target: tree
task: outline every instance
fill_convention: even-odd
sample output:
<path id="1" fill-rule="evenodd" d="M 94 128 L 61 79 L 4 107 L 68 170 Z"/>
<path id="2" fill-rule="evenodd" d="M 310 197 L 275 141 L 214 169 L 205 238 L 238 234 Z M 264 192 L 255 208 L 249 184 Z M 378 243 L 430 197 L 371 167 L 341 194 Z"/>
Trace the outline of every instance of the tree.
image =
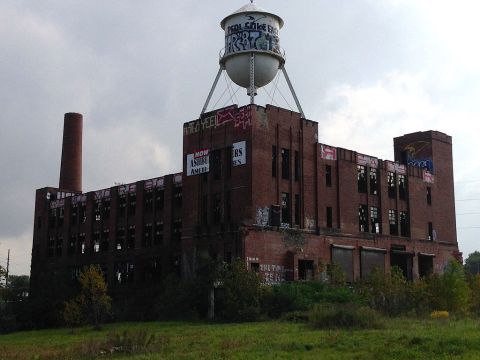
<path id="1" fill-rule="evenodd" d="M 479 251 L 475 251 L 468 256 L 465 262 L 465 266 L 467 271 L 473 275 L 480 274 L 480 253 Z"/>
<path id="2" fill-rule="evenodd" d="M 75 326 L 80 324 L 84 320 L 88 321 L 97 331 L 101 328 L 100 324 L 104 319 L 106 315 L 110 313 L 111 307 L 111 299 L 107 292 L 107 286 L 102 274 L 101 269 L 96 265 L 91 265 L 84 268 L 78 279 L 81 287 L 80 294 L 75 298 L 65 303 L 65 306 L 63 314 L 65 322 L 70 326 Z"/>

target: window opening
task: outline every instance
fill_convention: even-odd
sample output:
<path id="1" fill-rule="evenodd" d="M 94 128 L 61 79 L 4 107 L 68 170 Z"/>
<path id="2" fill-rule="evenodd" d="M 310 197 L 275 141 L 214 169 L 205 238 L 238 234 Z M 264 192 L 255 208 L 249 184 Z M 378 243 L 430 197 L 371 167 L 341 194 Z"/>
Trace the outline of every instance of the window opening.
<path id="1" fill-rule="evenodd" d="M 387 180 L 388 192 L 388 196 L 391 198 L 396 198 L 396 182 L 395 173 L 391 172 L 387 172 Z"/>
<path id="2" fill-rule="evenodd" d="M 432 222 L 428 222 L 428 240 L 432 241 L 434 240 L 433 237 L 433 224 Z"/>
<path id="3" fill-rule="evenodd" d="M 295 151 L 294 155 L 294 159 L 295 165 L 294 163 L 295 168 L 294 177 L 295 181 L 299 181 L 300 179 L 300 163 L 299 152 L 297 151 Z"/>
<path id="4" fill-rule="evenodd" d="M 327 228 L 332 228 L 333 226 L 333 211 L 332 207 L 328 207 L 326 208 L 327 218 Z"/>
<path id="5" fill-rule="evenodd" d="M 389 221 L 390 231 L 390 235 L 398 235 L 397 218 L 397 214 L 396 210 L 389 209 Z"/>
<path id="6" fill-rule="evenodd" d="M 366 169 L 366 166 L 361 165 L 357 165 L 357 176 L 358 188 L 358 192 L 362 193 L 366 193 L 367 191 Z"/>
<path id="7" fill-rule="evenodd" d="M 213 221 L 215 224 L 220 223 L 221 219 L 221 194 L 217 194 L 219 193 L 213 195 Z"/>
<path id="8" fill-rule="evenodd" d="M 432 204 L 432 194 L 431 187 L 428 187 L 426 188 L 427 192 L 427 204 L 430 205 Z"/>
<path id="9" fill-rule="evenodd" d="M 362 204 L 360 205 L 359 206 L 359 216 L 358 214 L 359 220 L 359 231 L 362 232 L 368 232 L 368 209 L 367 205 Z"/>
<path id="10" fill-rule="evenodd" d="M 400 235 L 404 237 L 408 237 L 409 235 L 409 228 L 408 213 L 403 211 L 402 210 L 399 214 L 400 220 Z"/>
<path id="11" fill-rule="evenodd" d="M 163 222 L 157 222 L 155 225 L 155 230 L 154 245 L 161 245 L 163 242 Z"/>
<path id="12" fill-rule="evenodd" d="M 301 212 L 300 201 L 300 196 L 301 195 L 297 194 L 295 196 L 295 212 L 294 217 L 295 225 L 300 225 Z"/>
<path id="13" fill-rule="evenodd" d="M 332 185 L 332 169 L 331 165 L 326 165 L 325 168 L 325 173 L 326 185 L 327 187 L 331 187 Z"/>
<path id="14" fill-rule="evenodd" d="M 282 162 L 282 179 L 289 179 L 290 177 L 290 151 L 287 149 L 282 148 L 281 150 Z"/>
<path id="15" fill-rule="evenodd" d="M 272 177 L 276 177 L 277 175 L 277 150 L 276 146 L 272 146 L 272 161 L 271 163 Z"/>
<path id="16" fill-rule="evenodd" d="M 376 207 L 371 207 L 370 218 L 371 227 L 370 231 L 373 233 L 380 234 L 380 222 L 378 208 Z"/>
<path id="17" fill-rule="evenodd" d="M 373 195 L 378 195 L 378 169 L 372 168 L 370 168 L 369 176 L 370 178 L 370 194 Z"/>
<path id="18" fill-rule="evenodd" d="M 406 179 L 405 175 L 401 174 L 398 174 L 398 178 L 399 194 L 399 198 L 403 200 L 405 200 L 407 197 L 407 188 Z"/>
<path id="19" fill-rule="evenodd" d="M 282 216 L 281 223 L 289 225 L 290 223 L 290 194 L 288 193 L 282 193 Z"/>

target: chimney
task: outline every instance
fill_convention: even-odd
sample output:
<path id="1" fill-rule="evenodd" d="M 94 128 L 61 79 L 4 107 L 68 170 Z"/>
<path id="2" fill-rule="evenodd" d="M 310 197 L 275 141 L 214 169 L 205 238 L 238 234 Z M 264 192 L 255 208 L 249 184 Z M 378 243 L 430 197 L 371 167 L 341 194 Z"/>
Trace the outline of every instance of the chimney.
<path id="1" fill-rule="evenodd" d="M 78 192 L 82 192 L 82 139 L 83 117 L 81 114 L 75 113 L 66 113 L 64 117 L 64 126 L 62 150 L 61 164 L 59 185 L 59 189 L 64 190 L 68 190 Z"/>

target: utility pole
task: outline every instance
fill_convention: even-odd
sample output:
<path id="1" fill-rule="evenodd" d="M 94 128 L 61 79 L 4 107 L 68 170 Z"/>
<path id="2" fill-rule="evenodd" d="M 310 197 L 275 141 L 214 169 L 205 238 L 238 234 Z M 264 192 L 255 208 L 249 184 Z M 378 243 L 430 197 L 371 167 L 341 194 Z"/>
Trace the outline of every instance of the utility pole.
<path id="1" fill-rule="evenodd" d="M 5 286 L 7 289 L 8 285 L 9 271 L 10 252 L 10 249 L 8 249 L 7 262 L 6 271 L 6 275 Z"/>

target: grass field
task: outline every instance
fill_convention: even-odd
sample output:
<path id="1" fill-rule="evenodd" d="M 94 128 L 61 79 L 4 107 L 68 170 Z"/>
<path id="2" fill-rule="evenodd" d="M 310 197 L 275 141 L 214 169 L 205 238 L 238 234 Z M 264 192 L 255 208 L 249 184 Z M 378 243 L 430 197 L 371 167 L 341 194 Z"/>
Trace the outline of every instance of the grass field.
<path id="1" fill-rule="evenodd" d="M 410 359 L 480 359 L 480 322 L 476 320 L 428 320 L 392 319 L 386 321 L 384 329 L 370 330 L 315 330 L 303 323 L 269 322 L 234 324 L 219 324 L 172 322 L 140 323 L 125 323 L 108 325 L 100 332 L 85 328 L 80 329 L 74 334 L 70 334 L 68 329 L 63 329 L 23 332 L 0 336 L 0 359 L 69 359 L 94 358 L 87 350 L 93 344 L 105 341 L 112 332 L 120 333 L 127 330 L 133 333 L 143 329 L 155 335 L 155 342 L 148 352 L 126 355 L 105 355 L 100 358 L 131 359 Z"/>

